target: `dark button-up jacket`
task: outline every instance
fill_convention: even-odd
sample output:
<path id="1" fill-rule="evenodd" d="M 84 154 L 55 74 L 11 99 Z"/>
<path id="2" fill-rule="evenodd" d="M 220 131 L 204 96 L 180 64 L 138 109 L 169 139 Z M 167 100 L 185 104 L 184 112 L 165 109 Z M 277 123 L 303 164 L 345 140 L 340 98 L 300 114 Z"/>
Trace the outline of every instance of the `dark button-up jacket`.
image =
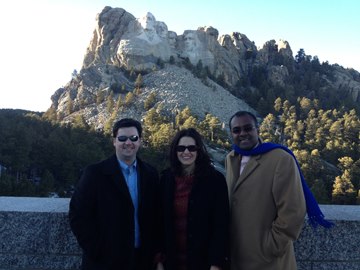
<path id="1" fill-rule="evenodd" d="M 135 251 L 134 244 L 134 209 L 129 191 L 115 155 L 99 163 L 88 166 L 85 170 L 71 199 L 69 215 L 71 228 L 83 251 L 82 269 L 116 269 L 129 270 L 133 268 Z M 138 214 L 140 230 L 141 246 L 144 257 L 143 261 L 145 269 L 149 269 L 154 256 L 156 242 L 158 241 L 158 221 L 158 174 L 154 168 L 138 159 L 138 169 L 139 212 Z"/>
<path id="2" fill-rule="evenodd" d="M 193 186 L 189 197 L 187 223 L 187 250 L 188 270 L 208 270 L 212 264 L 224 268 L 227 262 L 228 248 L 229 205 L 226 182 L 224 176 L 213 168 L 209 168 L 209 170 L 202 172 L 201 175 L 195 177 Z M 165 260 L 164 264 L 166 270 L 174 269 L 176 252 L 175 247 L 174 214 L 174 203 L 175 177 L 170 170 L 166 170 L 162 175 L 161 180 L 161 193 L 162 217 L 164 230 L 163 239 L 163 247 L 165 255 Z"/>

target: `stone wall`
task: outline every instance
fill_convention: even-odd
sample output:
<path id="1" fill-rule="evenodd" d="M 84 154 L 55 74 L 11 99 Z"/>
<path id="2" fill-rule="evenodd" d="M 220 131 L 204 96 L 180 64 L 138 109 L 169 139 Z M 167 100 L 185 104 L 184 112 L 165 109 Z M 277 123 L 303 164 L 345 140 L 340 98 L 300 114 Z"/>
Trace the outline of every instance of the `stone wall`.
<path id="1" fill-rule="evenodd" d="M 71 270 L 80 269 L 81 251 L 69 227 L 67 215 L 69 199 L 57 198 L 34 198 L 12 197 L 0 197 L 0 270 L 41 270 L 45 269 L 60 270 Z M 320 228 L 314 231 L 306 224 L 300 237 L 295 244 L 295 249 L 299 270 L 360 270 L 360 206 L 348 206 L 320 205 L 327 218 L 333 220 L 336 224 L 335 228 L 328 230 Z"/>
<path id="2" fill-rule="evenodd" d="M 327 219 L 334 221 L 335 227 L 330 230 L 319 228 L 314 230 L 306 224 L 299 238 L 295 243 L 295 251 L 299 270 L 360 270 L 360 206 L 326 205 L 319 206 Z"/>
<path id="3" fill-rule="evenodd" d="M 13 197 L 0 197 L 0 270 L 21 270 L 19 269 L 34 270 L 52 269 L 57 270 L 70 270 L 80 269 L 81 255 L 81 251 L 69 227 L 67 215 L 69 199 L 57 198 L 35 198 Z"/>

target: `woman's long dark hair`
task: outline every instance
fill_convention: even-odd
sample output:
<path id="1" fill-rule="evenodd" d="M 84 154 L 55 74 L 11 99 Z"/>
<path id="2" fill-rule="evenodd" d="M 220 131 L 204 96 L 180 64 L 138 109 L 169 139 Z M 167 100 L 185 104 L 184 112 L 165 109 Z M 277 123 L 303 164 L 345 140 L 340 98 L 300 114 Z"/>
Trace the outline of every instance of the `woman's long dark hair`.
<path id="1" fill-rule="evenodd" d="M 184 129 L 177 132 L 172 141 L 170 147 L 170 154 L 169 152 L 170 160 L 170 166 L 175 175 L 179 176 L 183 174 L 182 165 L 179 160 L 177 156 L 176 146 L 177 146 L 179 142 L 182 137 L 190 137 L 194 139 L 195 143 L 198 148 L 197 153 L 197 157 L 195 161 L 195 175 L 198 175 L 205 170 L 210 170 L 208 169 L 212 167 L 212 163 L 209 155 L 203 142 L 200 134 L 193 128 L 187 128 L 189 129 Z"/>

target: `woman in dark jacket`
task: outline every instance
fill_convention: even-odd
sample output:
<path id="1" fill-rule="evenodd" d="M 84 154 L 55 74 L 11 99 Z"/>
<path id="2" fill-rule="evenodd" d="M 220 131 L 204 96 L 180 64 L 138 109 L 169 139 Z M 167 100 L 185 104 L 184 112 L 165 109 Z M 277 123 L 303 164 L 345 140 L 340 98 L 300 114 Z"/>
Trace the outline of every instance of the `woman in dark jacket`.
<path id="1" fill-rule="evenodd" d="M 163 246 L 163 265 L 166 270 L 214 270 L 225 269 L 227 264 L 228 246 L 229 203 L 226 182 L 224 176 L 214 168 L 199 133 L 193 127 L 179 131 L 175 136 L 170 147 L 170 168 L 164 171 L 161 178 L 162 206 Z M 161 263 L 158 268 L 161 269 Z"/>

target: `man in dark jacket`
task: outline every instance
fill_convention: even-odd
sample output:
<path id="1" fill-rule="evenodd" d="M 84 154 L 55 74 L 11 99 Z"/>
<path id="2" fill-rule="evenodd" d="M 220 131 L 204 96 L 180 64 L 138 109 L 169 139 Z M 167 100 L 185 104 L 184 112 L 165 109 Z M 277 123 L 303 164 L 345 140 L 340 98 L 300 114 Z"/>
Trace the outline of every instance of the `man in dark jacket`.
<path id="1" fill-rule="evenodd" d="M 141 144 L 142 127 L 139 121 L 127 118 L 116 122 L 113 128 L 113 142 L 116 152 L 113 156 L 96 164 L 90 165 L 84 170 L 70 203 L 69 215 L 71 228 L 83 251 L 82 269 L 97 269 L 106 270 L 110 269 L 133 270 L 149 270 L 152 266 L 157 238 L 157 224 L 158 194 L 158 172 L 148 164 L 142 161 L 136 156 Z"/>

